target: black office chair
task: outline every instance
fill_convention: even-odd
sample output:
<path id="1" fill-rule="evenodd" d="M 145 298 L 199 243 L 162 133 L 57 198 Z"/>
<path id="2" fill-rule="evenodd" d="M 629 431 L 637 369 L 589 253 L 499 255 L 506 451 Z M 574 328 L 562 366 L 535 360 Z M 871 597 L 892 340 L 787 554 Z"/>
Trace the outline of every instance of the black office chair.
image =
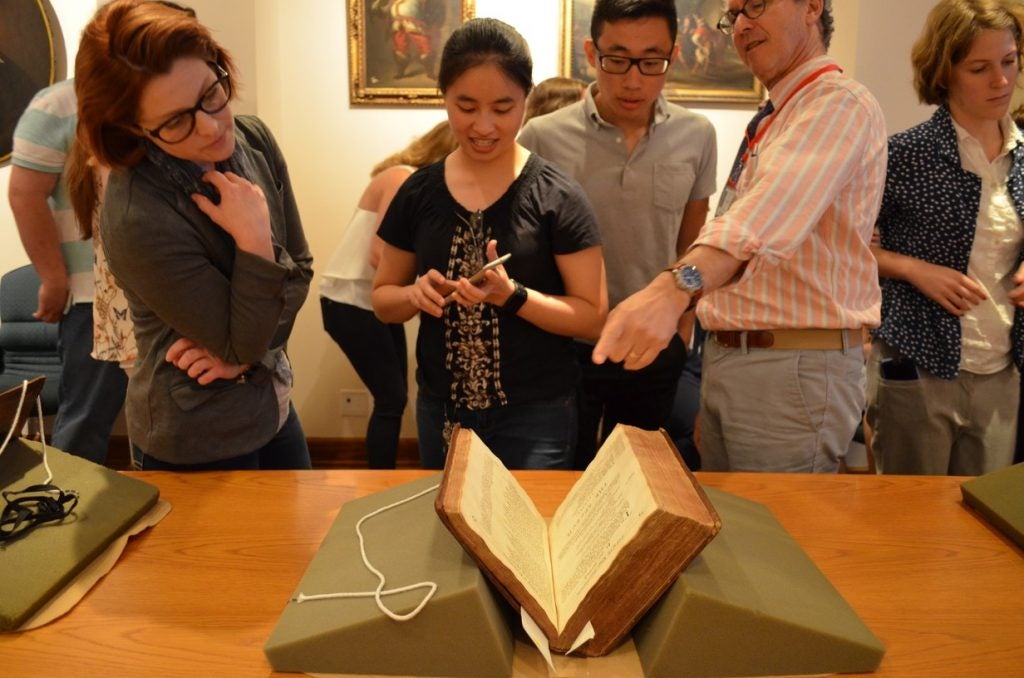
<path id="1" fill-rule="evenodd" d="M 58 346 L 58 330 L 56 324 L 39 321 L 32 316 L 38 305 L 38 294 L 40 280 L 33 266 L 25 265 L 0 276 L 0 392 L 20 385 L 23 380 L 43 375 L 46 379 L 41 396 L 44 416 L 55 414 L 59 403 L 59 391 L 62 367 Z"/>

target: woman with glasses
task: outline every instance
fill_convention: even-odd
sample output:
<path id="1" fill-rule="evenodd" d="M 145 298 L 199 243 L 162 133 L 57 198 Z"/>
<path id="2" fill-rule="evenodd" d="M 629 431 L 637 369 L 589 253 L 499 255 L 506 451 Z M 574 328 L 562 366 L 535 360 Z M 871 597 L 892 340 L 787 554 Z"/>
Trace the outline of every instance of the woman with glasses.
<path id="1" fill-rule="evenodd" d="M 268 129 L 257 118 L 232 115 L 230 104 L 236 77 L 231 58 L 189 9 L 167 2 L 115 0 L 100 9 L 84 30 L 76 62 L 75 83 L 79 104 L 78 137 L 100 164 L 112 167 L 100 218 L 108 264 L 126 294 L 134 323 L 139 355 L 129 383 L 126 413 L 135 460 L 143 469 L 308 468 L 311 464 L 302 428 L 290 402 L 291 370 L 283 349 L 311 280 L 311 261 L 283 156 Z M 87 182 L 72 188 L 79 215 L 91 208 Z"/>
<path id="2" fill-rule="evenodd" d="M 441 161 L 417 171 L 397 190 L 378 232 L 385 242 L 374 282 L 373 307 L 384 322 L 403 322 L 419 314 L 417 417 L 421 460 L 425 468 L 441 468 L 453 424 L 473 429 L 508 468 L 568 468 L 576 436 L 576 391 L 579 374 L 571 337 L 593 338 L 599 333 L 607 308 L 602 257 L 595 221 L 579 185 L 516 142 L 532 80 L 532 61 L 525 40 L 510 26 L 493 19 L 473 19 L 454 31 L 443 49 L 438 83 L 458 148 Z M 512 258 L 485 273 L 476 286 L 470 280 L 486 263 L 508 253 Z"/>
<path id="3" fill-rule="evenodd" d="M 873 247 L 883 279 L 882 322 L 875 334 L 868 372 L 868 421 L 874 432 L 873 450 L 882 473 L 976 475 L 1010 465 L 1014 453 L 1020 367 L 1024 366 L 1024 138 L 1008 111 L 1020 70 L 1024 33 L 1012 3 L 998 0 L 941 0 L 930 12 L 912 52 L 915 88 L 922 103 L 939 106 L 929 120 L 890 138 L 885 191 L 877 223 L 878 245 Z"/>

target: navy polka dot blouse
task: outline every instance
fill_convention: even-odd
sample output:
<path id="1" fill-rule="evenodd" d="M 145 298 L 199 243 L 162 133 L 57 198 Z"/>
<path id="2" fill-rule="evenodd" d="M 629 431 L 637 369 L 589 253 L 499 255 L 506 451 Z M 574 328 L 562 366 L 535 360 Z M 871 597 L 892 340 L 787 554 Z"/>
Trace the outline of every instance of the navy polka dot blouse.
<path id="1" fill-rule="evenodd" d="M 949 110 L 944 106 L 937 109 L 928 121 L 890 137 L 887 175 L 882 204 L 877 223 L 883 248 L 966 273 L 974 237 L 981 196 L 981 178 L 962 169 L 956 133 Z M 875 335 L 932 374 L 947 379 L 957 378 L 960 362 L 961 330 L 959 319 L 905 281 L 882 278 L 882 322 Z M 1012 164 L 1008 181 L 1010 195 L 1018 215 L 1024 214 L 1024 145 L 1019 145 L 1011 152 Z M 1021 369 L 1024 355 L 1024 312 L 1016 307 L 1011 332 L 1014 362 Z M 1018 253 L 1017 266 L 1021 263 L 1024 253 Z"/>

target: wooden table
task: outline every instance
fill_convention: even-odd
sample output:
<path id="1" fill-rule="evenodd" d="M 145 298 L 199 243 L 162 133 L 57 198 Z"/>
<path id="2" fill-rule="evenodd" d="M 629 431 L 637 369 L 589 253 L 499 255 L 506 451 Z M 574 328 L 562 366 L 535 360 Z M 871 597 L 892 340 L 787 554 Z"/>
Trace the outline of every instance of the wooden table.
<path id="1" fill-rule="evenodd" d="M 420 471 L 309 471 L 305 472 L 227 472 L 185 475 L 151 472 L 131 474 L 156 485 L 174 509 L 159 525 L 131 541 L 119 564 L 71 613 L 46 627 L 20 634 L 0 635 L 0 674 L 6 678 L 45 676 L 261 676 L 272 674 L 261 648 L 343 502 L 426 475 Z M 888 649 L 877 676 L 999 676 L 1024 674 L 1024 558 L 1021 550 L 985 524 L 960 501 L 959 479 L 942 477 L 823 476 L 698 473 L 704 483 L 768 505 Z M 542 512 L 551 515 L 577 474 L 570 472 L 516 472 Z"/>

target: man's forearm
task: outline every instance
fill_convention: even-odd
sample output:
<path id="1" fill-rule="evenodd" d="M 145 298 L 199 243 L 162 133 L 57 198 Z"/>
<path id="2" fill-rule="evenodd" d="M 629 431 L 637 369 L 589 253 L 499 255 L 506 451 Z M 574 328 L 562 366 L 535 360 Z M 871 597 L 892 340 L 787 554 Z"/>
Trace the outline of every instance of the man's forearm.
<path id="1" fill-rule="evenodd" d="M 66 285 L 68 275 L 61 249 L 60 235 L 52 212 L 46 199 L 57 180 L 57 175 L 47 175 L 15 166 L 12 170 L 9 191 L 9 201 L 21 242 L 28 256 L 44 283 L 51 285 Z"/>

